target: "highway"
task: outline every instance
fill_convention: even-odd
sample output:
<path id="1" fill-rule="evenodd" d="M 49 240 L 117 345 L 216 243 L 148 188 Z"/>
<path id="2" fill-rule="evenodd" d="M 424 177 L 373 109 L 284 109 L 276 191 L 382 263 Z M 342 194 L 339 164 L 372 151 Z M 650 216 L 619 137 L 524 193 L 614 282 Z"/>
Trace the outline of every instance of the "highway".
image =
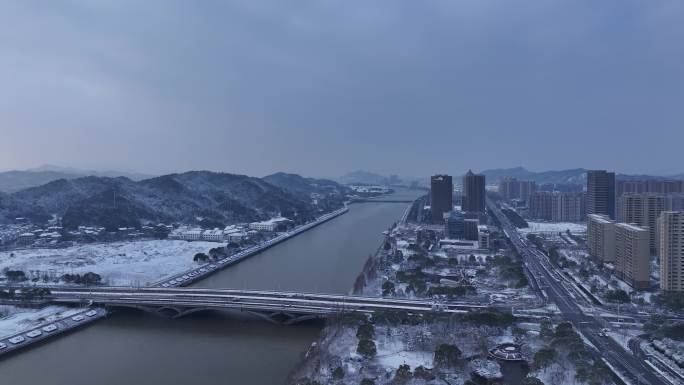
<path id="1" fill-rule="evenodd" d="M 579 332 L 595 347 L 602 358 L 633 384 L 652 385 L 671 385 L 671 383 L 658 375 L 641 359 L 626 351 L 616 342 L 611 338 L 599 336 L 599 334 L 604 326 L 602 319 L 584 313 L 578 302 L 585 302 L 584 298 L 573 293 L 574 288 L 569 289 L 562 277 L 560 272 L 555 271 L 544 254 L 533 245 L 529 245 L 499 208 L 492 201 L 488 199 L 487 206 L 500 222 L 505 233 L 522 258 L 531 275 L 535 277 L 551 302 L 555 303 L 564 319 L 572 323 Z"/>

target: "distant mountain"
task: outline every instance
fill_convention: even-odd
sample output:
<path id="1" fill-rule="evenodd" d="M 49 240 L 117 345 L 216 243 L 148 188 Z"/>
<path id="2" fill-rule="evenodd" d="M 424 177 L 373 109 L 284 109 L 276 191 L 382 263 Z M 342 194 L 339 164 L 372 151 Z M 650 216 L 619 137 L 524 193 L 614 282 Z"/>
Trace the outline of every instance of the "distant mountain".
<path id="1" fill-rule="evenodd" d="M 553 171 L 548 171 L 536 172 L 530 171 L 522 167 L 516 167 L 514 168 L 484 170 L 482 174 L 486 175 L 487 183 L 497 183 L 501 178 L 508 177 L 513 177 L 522 180 L 531 180 L 540 184 L 545 183 L 561 183 L 582 184 L 586 184 L 586 169 L 581 168 Z M 638 180 L 661 179 L 684 179 L 684 174 L 667 177 L 662 176 L 642 175 L 617 174 L 615 179 L 624 180 Z"/>
<path id="2" fill-rule="evenodd" d="M 389 179 L 386 177 L 375 173 L 362 170 L 358 170 L 346 174 L 343 176 L 338 178 L 337 181 L 344 184 L 376 184 L 383 185 L 388 183 Z"/>
<path id="3" fill-rule="evenodd" d="M 505 177 L 513 177 L 522 180 L 531 180 L 540 183 L 569 183 L 582 184 L 586 183 L 586 169 L 581 168 L 564 170 L 536 172 L 530 171 L 522 167 L 514 167 L 516 168 L 486 170 L 482 172 L 486 177 L 488 183 L 495 183 Z"/>
<path id="4" fill-rule="evenodd" d="M 100 225 L 110 228 L 136 226 L 148 222 L 175 222 L 219 225 L 265 219 L 280 214 L 296 219 L 304 220 L 314 216 L 321 207 L 332 208 L 339 207 L 343 201 L 345 189 L 334 182 L 310 179 L 291 174 L 275 174 L 264 179 L 240 175 L 202 171 L 194 171 L 178 174 L 173 174 L 137 181 L 122 177 L 113 178 L 92 176 L 73 179 L 62 179 L 13 193 L 0 195 L 0 221 L 8 221 L 18 216 L 29 217 L 37 221 L 44 220 L 53 215 L 62 216 L 65 227 L 75 227 L 81 225 Z M 321 192 L 321 204 L 314 206 L 311 200 L 311 192 Z"/>
<path id="5" fill-rule="evenodd" d="M 0 172 L 0 191 L 10 193 L 28 188 L 42 185 L 60 179 L 74 179 L 89 176 L 116 177 L 123 176 L 133 180 L 141 180 L 151 177 L 148 175 L 134 173 L 111 171 L 91 171 L 47 165 L 32 169 L 26 170 L 17 170 Z"/>

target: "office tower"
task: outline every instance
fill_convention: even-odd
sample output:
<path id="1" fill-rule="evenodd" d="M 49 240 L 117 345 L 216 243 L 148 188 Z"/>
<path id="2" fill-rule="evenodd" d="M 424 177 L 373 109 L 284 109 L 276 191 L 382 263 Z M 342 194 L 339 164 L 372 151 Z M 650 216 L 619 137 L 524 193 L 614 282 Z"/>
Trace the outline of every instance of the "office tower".
<path id="1" fill-rule="evenodd" d="M 587 214 L 599 214 L 608 215 L 611 219 L 615 219 L 615 173 L 603 170 L 589 170 L 587 173 Z"/>
<path id="2" fill-rule="evenodd" d="M 463 187 L 462 210 L 466 212 L 476 212 L 485 213 L 485 201 L 486 197 L 485 192 L 485 175 L 474 174 L 470 169 L 463 178 Z"/>
<path id="3" fill-rule="evenodd" d="M 660 269 L 660 287 L 663 292 L 684 292 L 684 212 L 666 211 L 662 212 L 658 220 L 658 233 Z"/>
<path id="4" fill-rule="evenodd" d="M 615 258 L 615 222 L 611 220 L 606 215 L 591 214 L 587 216 L 587 246 L 591 256 L 604 263 L 613 262 Z"/>
<path id="5" fill-rule="evenodd" d="M 615 227 L 615 272 L 618 277 L 622 279 L 636 289 L 648 289 L 650 286 L 650 264 L 649 241 L 649 234 L 648 230 L 635 225 L 624 223 L 617 223 Z"/>
<path id="6" fill-rule="evenodd" d="M 452 239 L 465 239 L 464 227 L 465 225 L 464 223 L 465 217 L 463 213 L 459 211 L 451 211 L 448 216 L 445 220 L 445 234 L 447 238 Z"/>
<path id="7" fill-rule="evenodd" d="M 452 177 L 448 175 L 435 175 L 431 177 L 431 192 L 430 196 L 431 200 L 431 215 L 432 221 L 442 223 L 444 219 L 443 214 L 450 212 L 453 208 L 453 203 L 452 199 L 453 193 L 453 186 Z"/>
<path id="8" fill-rule="evenodd" d="M 464 239 L 469 240 L 478 240 L 479 236 L 478 228 L 479 224 L 479 219 L 464 219 Z"/>
<path id="9" fill-rule="evenodd" d="M 635 224 L 643 228 L 647 228 L 649 232 L 649 252 L 655 255 L 657 246 L 656 233 L 656 223 L 660 213 L 666 209 L 666 198 L 663 194 L 650 193 L 630 194 L 621 195 L 618 199 L 618 221 L 626 223 Z"/>

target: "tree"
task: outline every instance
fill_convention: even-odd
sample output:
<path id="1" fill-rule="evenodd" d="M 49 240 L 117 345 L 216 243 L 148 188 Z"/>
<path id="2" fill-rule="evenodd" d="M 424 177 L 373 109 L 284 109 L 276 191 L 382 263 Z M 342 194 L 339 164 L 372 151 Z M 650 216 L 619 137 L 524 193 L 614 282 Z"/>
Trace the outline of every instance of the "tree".
<path id="1" fill-rule="evenodd" d="M 363 339 L 359 341 L 357 348 L 357 352 L 366 358 L 373 358 L 377 353 L 376 345 L 373 340 L 367 339 Z"/>
<path id="2" fill-rule="evenodd" d="M 372 340 L 374 335 L 374 327 L 372 324 L 368 323 L 364 323 L 358 326 L 356 335 L 358 339 L 362 340 L 363 339 Z"/>
<path id="3" fill-rule="evenodd" d="M 333 370 L 332 375 L 333 379 L 337 380 L 341 380 L 343 378 L 345 374 L 343 369 L 340 365 Z"/>
<path id="4" fill-rule="evenodd" d="M 383 296 L 387 296 L 394 295 L 395 293 L 395 286 L 393 282 L 389 281 L 385 281 L 382 286 L 382 294 Z"/>
<path id="5" fill-rule="evenodd" d="M 409 365 L 405 364 L 401 364 L 403 365 L 400 365 L 396 372 L 395 377 L 395 379 L 400 380 L 407 380 L 411 378 L 412 376 L 411 370 Z"/>
<path id="6" fill-rule="evenodd" d="M 375 381 L 373 379 L 367 378 L 365 378 L 360 381 L 360 385 L 375 385 Z"/>
<path id="7" fill-rule="evenodd" d="M 545 368 L 551 365 L 556 359 L 558 355 L 557 351 L 553 348 L 547 347 L 548 348 L 543 348 L 538 351 L 534 354 L 533 361 L 535 367 L 539 369 Z"/>
<path id="8" fill-rule="evenodd" d="M 606 292 L 605 296 L 606 300 L 610 302 L 623 303 L 629 303 L 630 301 L 630 297 L 628 293 L 623 290 L 619 289 L 615 290 L 610 290 Z"/>
<path id="9" fill-rule="evenodd" d="M 427 381 L 431 381 L 435 379 L 436 377 L 432 372 L 432 370 L 426 368 L 421 365 L 416 368 L 413 375 L 416 378 L 421 378 Z"/>
<path id="10" fill-rule="evenodd" d="M 462 353 L 460 349 L 457 346 L 448 344 L 440 344 L 435 351 L 434 358 L 434 365 L 442 367 L 452 367 L 457 365 L 461 357 Z"/>
<path id="11" fill-rule="evenodd" d="M 525 377 L 527 378 L 523 379 L 522 385 L 544 385 L 544 383 L 539 379 L 535 377 Z"/>
<path id="12" fill-rule="evenodd" d="M 23 271 L 19 270 L 6 270 L 5 275 L 10 282 L 19 282 L 26 281 L 27 279 L 26 275 Z"/>
<path id="13" fill-rule="evenodd" d="M 203 253 L 198 253 L 193 257 L 193 261 L 198 262 L 204 262 L 208 261 L 209 258 L 210 257 Z"/>

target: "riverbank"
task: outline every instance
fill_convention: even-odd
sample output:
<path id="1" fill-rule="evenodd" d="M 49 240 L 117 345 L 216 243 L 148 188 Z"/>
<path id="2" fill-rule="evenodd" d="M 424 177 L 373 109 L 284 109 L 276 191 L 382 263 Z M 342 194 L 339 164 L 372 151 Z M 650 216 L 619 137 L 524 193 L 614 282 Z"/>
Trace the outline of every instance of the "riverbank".
<path id="1" fill-rule="evenodd" d="M 197 282 L 225 268 L 236 264 L 244 260 L 333 219 L 348 212 L 349 208 L 345 207 L 319 217 L 314 221 L 297 227 L 287 232 L 231 256 L 198 266 L 158 281 L 151 286 L 187 286 Z M 4 356 L 46 341 L 50 339 L 74 330 L 104 317 L 109 313 L 106 309 L 95 308 L 77 311 L 67 316 L 61 317 L 46 323 L 6 336 L 0 337 L 0 359 Z M 48 325 L 56 325 L 57 329 L 50 332 L 44 332 L 43 328 Z M 32 333 L 41 333 L 35 337 L 25 337 Z M 15 338 L 22 341 L 16 343 L 10 342 Z M 179 282 L 178 277 L 189 277 Z M 96 314 L 86 315 L 93 310 Z M 73 319 L 75 316 L 78 320 Z"/>

